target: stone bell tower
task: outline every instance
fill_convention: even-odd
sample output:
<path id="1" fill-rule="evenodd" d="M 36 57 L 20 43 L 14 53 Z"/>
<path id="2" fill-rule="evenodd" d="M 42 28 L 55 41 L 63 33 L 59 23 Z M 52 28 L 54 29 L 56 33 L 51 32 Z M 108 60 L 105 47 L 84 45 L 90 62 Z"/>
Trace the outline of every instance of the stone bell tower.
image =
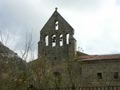
<path id="1" fill-rule="evenodd" d="M 73 38 L 74 32 L 73 28 L 69 25 L 63 17 L 58 13 L 57 8 L 56 9 L 53 14 L 48 21 L 44 26 L 40 32 L 40 41 L 38 43 L 38 58 L 48 58 L 50 60 L 60 60 L 74 58 L 76 54 L 76 41 L 74 37 Z"/>

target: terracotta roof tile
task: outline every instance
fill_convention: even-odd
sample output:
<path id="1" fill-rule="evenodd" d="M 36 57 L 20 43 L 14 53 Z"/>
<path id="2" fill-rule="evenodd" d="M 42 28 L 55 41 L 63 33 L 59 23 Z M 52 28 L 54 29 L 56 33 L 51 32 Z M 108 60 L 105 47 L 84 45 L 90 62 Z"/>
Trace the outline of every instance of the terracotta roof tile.
<path id="1" fill-rule="evenodd" d="M 110 55 L 94 55 L 82 56 L 79 57 L 78 60 L 107 60 L 116 59 L 120 59 L 120 54 L 112 54 Z"/>

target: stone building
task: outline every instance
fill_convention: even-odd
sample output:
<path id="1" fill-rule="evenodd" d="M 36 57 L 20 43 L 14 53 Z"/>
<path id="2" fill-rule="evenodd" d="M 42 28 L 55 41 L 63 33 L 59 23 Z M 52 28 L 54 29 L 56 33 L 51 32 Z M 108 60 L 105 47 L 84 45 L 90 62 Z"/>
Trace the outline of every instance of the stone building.
<path id="1" fill-rule="evenodd" d="M 76 51 L 76 41 L 74 37 L 73 38 L 74 33 L 74 29 L 68 23 L 58 12 L 57 9 L 55 11 L 48 21 L 45 25 L 40 32 L 40 40 L 38 44 L 38 59 L 40 59 L 42 58 L 43 60 L 47 58 L 48 61 L 54 62 L 54 65 L 53 63 L 49 63 L 51 64 L 50 67 L 47 68 L 50 69 L 49 75 L 53 74 L 52 78 L 57 76 L 57 79 L 59 83 L 59 86 L 63 87 L 68 86 L 73 86 L 73 85 L 77 87 L 78 86 L 97 86 L 120 85 L 120 56 L 119 54 L 111 55 L 88 55 L 84 53 Z M 58 79 L 61 78 L 61 80 Z M 55 62 L 60 62 L 58 63 Z"/>
<path id="2" fill-rule="evenodd" d="M 115 54 L 111 55 L 96 55 L 82 56 L 78 58 L 77 57 L 77 61 L 76 59 L 77 63 L 80 67 L 80 73 L 81 71 L 80 75 L 82 84 L 80 85 L 85 86 L 95 86 L 93 85 L 98 86 L 119 86 L 120 84 L 120 55 L 118 54 Z"/>
<path id="3" fill-rule="evenodd" d="M 50 59 L 51 60 L 55 60 L 60 59 L 58 60 L 71 58 L 75 57 L 76 52 L 75 51 L 76 41 L 74 37 L 73 38 L 74 32 L 73 28 L 64 20 L 64 18 L 57 12 L 57 8 L 51 17 L 45 25 L 40 32 L 40 41 L 38 45 L 38 52 L 39 50 L 38 55 L 39 59 L 41 57 L 46 57 Z"/>

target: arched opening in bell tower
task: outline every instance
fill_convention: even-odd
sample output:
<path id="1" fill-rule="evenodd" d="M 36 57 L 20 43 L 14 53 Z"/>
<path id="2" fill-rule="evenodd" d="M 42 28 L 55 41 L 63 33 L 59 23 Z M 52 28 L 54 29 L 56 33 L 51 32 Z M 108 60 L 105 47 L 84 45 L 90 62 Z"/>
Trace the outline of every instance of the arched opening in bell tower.
<path id="1" fill-rule="evenodd" d="M 69 34 L 66 34 L 66 44 L 69 44 Z"/>
<path id="2" fill-rule="evenodd" d="M 52 47 L 55 47 L 56 45 L 56 35 L 52 35 Z"/>
<path id="3" fill-rule="evenodd" d="M 48 36 L 47 34 L 45 37 L 45 46 L 48 46 L 49 45 Z"/>
<path id="4" fill-rule="evenodd" d="M 59 28 L 59 23 L 57 19 L 55 22 L 55 30 L 58 30 Z"/>
<path id="5" fill-rule="evenodd" d="M 60 37 L 60 46 L 63 46 L 63 34 L 61 34 Z"/>

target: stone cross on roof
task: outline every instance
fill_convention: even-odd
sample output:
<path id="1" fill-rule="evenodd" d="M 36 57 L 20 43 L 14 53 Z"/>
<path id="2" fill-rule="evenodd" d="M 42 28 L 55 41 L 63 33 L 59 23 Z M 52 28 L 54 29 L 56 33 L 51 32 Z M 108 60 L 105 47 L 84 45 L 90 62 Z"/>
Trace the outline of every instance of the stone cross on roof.
<path id="1" fill-rule="evenodd" d="M 56 7 L 55 10 L 56 11 L 59 9 Z"/>

